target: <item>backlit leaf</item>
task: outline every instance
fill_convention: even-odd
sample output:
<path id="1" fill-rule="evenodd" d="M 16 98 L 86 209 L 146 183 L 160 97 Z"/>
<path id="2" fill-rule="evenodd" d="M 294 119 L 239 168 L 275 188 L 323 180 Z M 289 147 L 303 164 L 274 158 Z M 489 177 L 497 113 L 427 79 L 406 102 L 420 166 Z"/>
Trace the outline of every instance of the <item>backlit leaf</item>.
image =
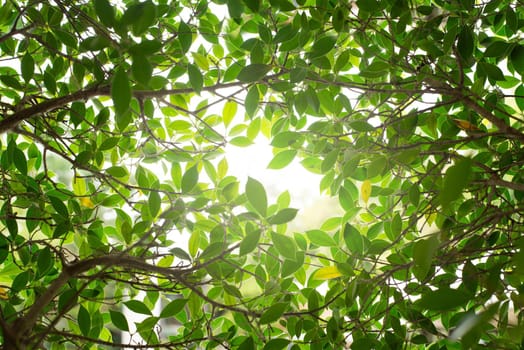
<path id="1" fill-rule="evenodd" d="M 258 181 L 250 177 L 249 177 L 247 181 L 245 190 L 247 198 L 249 202 L 257 212 L 263 216 L 266 216 L 267 208 L 267 196 L 264 188 L 262 184 Z"/>
<path id="2" fill-rule="evenodd" d="M 361 198 L 365 204 L 367 204 L 371 194 L 371 182 L 368 180 L 364 180 L 361 185 L 360 194 Z"/>
<path id="3" fill-rule="evenodd" d="M 334 266 L 328 266 L 320 268 L 319 269 L 315 271 L 314 278 L 318 280 L 328 280 L 340 277 L 342 276 L 342 273 L 338 270 L 337 266 L 333 265 Z"/>
<path id="4" fill-rule="evenodd" d="M 113 77 L 111 88 L 111 96 L 113 100 L 115 111 L 118 114 L 124 114 L 128 110 L 131 101 L 132 93 L 131 85 L 128 78 L 127 73 L 122 68 L 118 68 Z"/>

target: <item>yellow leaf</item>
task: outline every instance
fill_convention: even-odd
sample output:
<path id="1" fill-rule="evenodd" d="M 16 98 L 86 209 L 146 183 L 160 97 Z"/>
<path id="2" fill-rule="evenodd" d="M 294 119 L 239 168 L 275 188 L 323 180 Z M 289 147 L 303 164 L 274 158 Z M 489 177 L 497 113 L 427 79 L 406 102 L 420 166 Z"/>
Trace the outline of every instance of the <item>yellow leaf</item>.
<path id="1" fill-rule="evenodd" d="M 9 299 L 6 288 L 0 287 L 0 299 L 5 300 Z"/>
<path id="2" fill-rule="evenodd" d="M 94 204 L 89 197 L 81 197 L 80 200 L 80 204 L 81 202 L 82 206 L 89 208 L 94 208 Z"/>
<path id="3" fill-rule="evenodd" d="M 480 129 L 477 126 L 466 120 L 458 119 L 453 119 L 453 120 L 460 129 L 467 131 L 476 131 Z"/>
<path id="4" fill-rule="evenodd" d="M 315 273 L 314 278 L 317 280 L 327 280 L 336 278 L 342 276 L 342 275 L 336 266 L 326 266 L 328 267 L 323 267 L 318 269 Z"/>
<path id="5" fill-rule="evenodd" d="M 361 197 L 365 204 L 367 204 L 368 201 L 371 193 L 371 182 L 368 180 L 366 180 L 362 183 L 361 188 Z"/>

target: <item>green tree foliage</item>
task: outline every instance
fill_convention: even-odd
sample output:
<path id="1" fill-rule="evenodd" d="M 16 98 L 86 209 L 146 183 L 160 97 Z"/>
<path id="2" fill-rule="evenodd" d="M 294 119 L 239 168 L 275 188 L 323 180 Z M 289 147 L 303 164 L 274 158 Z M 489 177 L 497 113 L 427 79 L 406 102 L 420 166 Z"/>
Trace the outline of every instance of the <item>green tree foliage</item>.
<path id="1" fill-rule="evenodd" d="M 524 279 L 524 171 L 524 84 L 523 8 L 519 1 L 369 0 L 264 0 L 26 1 L 2 0 L 0 6 L 0 132 L 0 272 L 1 342 L 6 349 L 123 347 L 114 333 L 137 333 L 153 348 L 302 349 L 515 349 L 521 346 Z M 288 232 L 286 225 L 297 215 L 285 194 L 276 201 L 267 196 L 262 178 L 240 181 L 229 174 L 224 145 L 249 146 L 258 135 L 268 138 L 276 153 L 268 167 L 279 170 L 298 158 L 306 169 L 323 176 L 319 190 L 337 198 L 344 213 L 307 232 Z M 139 323 L 125 316 L 131 312 L 145 316 Z M 179 326 L 167 328 L 175 319 Z"/>

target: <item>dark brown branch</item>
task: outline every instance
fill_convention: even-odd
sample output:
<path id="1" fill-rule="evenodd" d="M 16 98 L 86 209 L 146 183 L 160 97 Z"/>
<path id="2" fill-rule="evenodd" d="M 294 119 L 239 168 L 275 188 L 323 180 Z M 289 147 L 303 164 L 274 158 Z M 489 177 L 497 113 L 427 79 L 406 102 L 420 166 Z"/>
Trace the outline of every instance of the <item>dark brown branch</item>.
<path id="1" fill-rule="evenodd" d="M 61 108 L 75 101 L 84 100 L 100 96 L 111 96 L 110 85 L 97 86 L 87 89 L 74 92 L 68 95 L 50 99 L 19 111 L 6 117 L 0 121 L 0 134 L 4 133 L 16 127 L 21 122 L 29 119 L 35 116 Z M 192 93 L 195 91 L 191 88 L 181 88 L 177 89 L 153 90 L 139 90 L 133 91 L 133 96 L 138 99 L 151 98 L 158 98 L 171 95 Z M 218 90 L 232 87 L 246 85 L 242 82 L 234 82 L 230 83 L 219 83 L 212 86 L 204 87 L 202 91 L 213 92 Z M 276 74 L 265 78 L 271 79 L 276 77 L 281 74 Z"/>

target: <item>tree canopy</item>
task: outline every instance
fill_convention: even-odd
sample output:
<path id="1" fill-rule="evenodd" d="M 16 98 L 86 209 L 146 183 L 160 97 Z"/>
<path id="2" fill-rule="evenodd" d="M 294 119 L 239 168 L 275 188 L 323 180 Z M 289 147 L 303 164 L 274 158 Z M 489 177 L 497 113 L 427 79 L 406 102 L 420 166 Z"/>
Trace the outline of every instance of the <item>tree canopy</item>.
<path id="1" fill-rule="evenodd" d="M 524 172 L 524 84 L 524 8 L 521 1 L 425 0 L 220 0 L 140 1 L 2 0 L 0 8 L 0 311 L 1 341 L 4 349 L 77 348 L 248 349 L 514 349 L 522 347 L 524 292 Z M 275 151 L 269 168 L 281 169 L 297 158 L 306 169 L 323 177 L 318 190 L 338 199 L 343 214 L 328 219 L 320 226 L 298 233 L 287 227 L 297 214 L 286 191 L 273 201 L 266 193 L 263 179 L 252 177 L 242 182 L 229 173 L 226 145 L 249 148 L 256 138 L 265 138 Z M 142 336 L 143 344 L 120 340 L 123 332 Z M 131 312 L 144 316 L 137 323 L 125 316 Z"/>

